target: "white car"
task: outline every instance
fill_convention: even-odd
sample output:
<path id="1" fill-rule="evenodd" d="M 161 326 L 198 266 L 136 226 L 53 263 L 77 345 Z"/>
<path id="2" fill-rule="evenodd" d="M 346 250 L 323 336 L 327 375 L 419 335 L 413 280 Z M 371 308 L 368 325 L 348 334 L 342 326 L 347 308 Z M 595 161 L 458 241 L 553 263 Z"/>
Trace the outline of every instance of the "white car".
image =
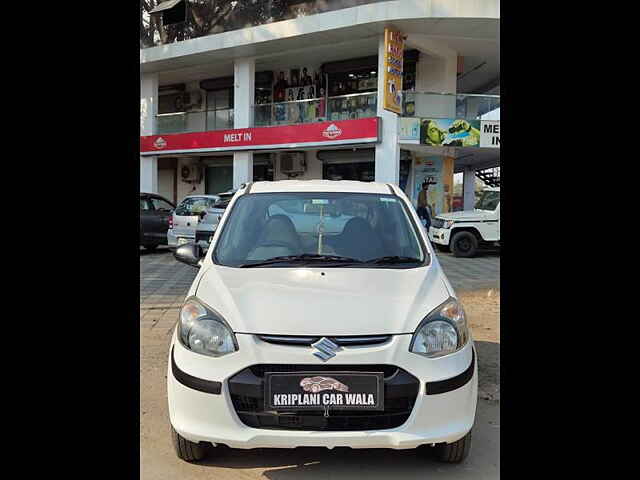
<path id="1" fill-rule="evenodd" d="M 205 249 L 209 247 L 210 241 L 224 212 L 235 192 L 235 190 L 224 192 L 218 194 L 218 200 L 207 208 L 197 224 L 195 231 L 195 242 Z"/>
<path id="2" fill-rule="evenodd" d="M 457 257 L 474 257 L 480 248 L 494 248 L 500 246 L 500 187 L 486 187 L 474 210 L 440 214 L 433 219 L 429 231 L 429 237 L 432 243 L 441 251 L 450 251 Z"/>
<path id="3" fill-rule="evenodd" d="M 170 249 L 174 249 L 180 245 L 196 241 L 196 229 L 203 213 L 221 199 L 219 195 L 190 195 L 185 197 L 175 209 L 169 219 L 169 228 L 167 232 L 168 245 Z"/>
<path id="4" fill-rule="evenodd" d="M 463 309 L 440 266 L 417 215 L 406 195 L 395 185 L 346 181 L 286 181 L 250 183 L 236 192 L 220 222 L 205 257 L 197 243 L 179 246 L 174 257 L 200 269 L 181 308 L 170 346 L 167 380 L 169 415 L 176 454 L 185 461 L 198 461 L 222 444 L 232 448 L 293 448 L 301 446 L 412 449 L 423 446 L 445 462 L 461 462 L 469 452 L 477 402 L 477 365 L 475 349 Z M 309 217 L 295 223 L 300 211 L 313 215 L 315 227 L 309 230 Z M 331 389 L 308 387 L 320 377 Z M 341 216 L 350 217 L 338 230 Z M 292 207 L 293 201 L 303 204 L 301 209 Z"/>

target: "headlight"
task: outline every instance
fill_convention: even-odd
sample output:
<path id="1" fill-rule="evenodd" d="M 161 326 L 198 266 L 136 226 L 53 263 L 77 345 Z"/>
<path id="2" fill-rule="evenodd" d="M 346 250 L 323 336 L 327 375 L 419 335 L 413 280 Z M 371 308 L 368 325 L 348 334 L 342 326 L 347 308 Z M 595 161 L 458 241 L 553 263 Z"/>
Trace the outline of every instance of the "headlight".
<path id="1" fill-rule="evenodd" d="M 204 305 L 194 298 L 190 298 L 184 304 L 180 312 L 179 327 L 179 339 L 185 347 L 195 352 L 214 357 L 222 356 L 237 350 L 237 343 L 233 333 L 221 316 Z"/>
<path id="2" fill-rule="evenodd" d="M 442 228 L 447 229 L 452 228 L 450 227 L 454 224 L 454 220 L 445 220 Z"/>
<path id="3" fill-rule="evenodd" d="M 440 357 L 458 351 L 467 343 L 469 336 L 464 310 L 456 299 L 451 298 L 430 313 L 421 323 L 414 334 L 410 347 L 410 352 L 421 354 L 431 358 Z"/>

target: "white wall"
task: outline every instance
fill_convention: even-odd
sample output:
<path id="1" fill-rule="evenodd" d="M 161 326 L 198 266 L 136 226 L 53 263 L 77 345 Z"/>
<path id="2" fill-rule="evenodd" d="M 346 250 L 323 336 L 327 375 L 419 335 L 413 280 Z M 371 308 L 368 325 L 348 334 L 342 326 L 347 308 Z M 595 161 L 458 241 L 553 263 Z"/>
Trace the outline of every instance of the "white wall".
<path id="1" fill-rule="evenodd" d="M 174 192 L 174 181 L 175 173 L 174 169 L 158 169 L 158 193 L 165 198 L 175 203 Z"/>
<path id="2" fill-rule="evenodd" d="M 307 169 L 305 173 L 292 179 L 300 180 L 321 179 L 323 178 L 323 162 L 316 158 L 318 150 L 310 150 L 305 152 L 305 157 L 307 165 Z M 289 180 L 288 176 L 280 173 L 279 162 L 279 157 L 277 154 L 274 167 L 274 180 Z"/>
<path id="3" fill-rule="evenodd" d="M 177 197 L 176 201 L 179 202 L 187 195 L 200 194 L 205 194 L 205 189 L 204 174 L 200 183 L 196 184 L 184 182 L 182 179 L 181 174 L 182 167 L 193 163 L 197 163 L 197 159 L 193 158 L 178 158 L 177 165 Z"/>

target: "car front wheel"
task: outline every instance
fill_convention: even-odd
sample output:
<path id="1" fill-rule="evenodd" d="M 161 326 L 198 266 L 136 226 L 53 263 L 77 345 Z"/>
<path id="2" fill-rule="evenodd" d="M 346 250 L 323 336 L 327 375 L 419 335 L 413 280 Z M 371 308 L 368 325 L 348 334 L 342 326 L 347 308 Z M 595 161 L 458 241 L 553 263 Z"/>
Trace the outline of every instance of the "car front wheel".
<path id="1" fill-rule="evenodd" d="M 177 456 L 181 459 L 188 462 L 195 462 L 204 459 L 211 449 L 211 446 L 207 444 L 195 443 L 187 440 L 178 434 L 171 425 L 171 433 L 173 445 Z"/>
<path id="2" fill-rule="evenodd" d="M 451 247 L 453 254 L 457 257 L 472 257 L 476 255 L 478 247 L 478 241 L 476 237 L 473 233 L 466 231 L 462 231 L 454 234 L 451 240 Z"/>
<path id="3" fill-rule="evenodd" d="M 436 457 L 439 461 L 449 463 L 460 463 L 468 456 L 471 446 L 471 430 L 464 437 L 455 442 L 447 444 L 439 444 L 434 447 Z"/>

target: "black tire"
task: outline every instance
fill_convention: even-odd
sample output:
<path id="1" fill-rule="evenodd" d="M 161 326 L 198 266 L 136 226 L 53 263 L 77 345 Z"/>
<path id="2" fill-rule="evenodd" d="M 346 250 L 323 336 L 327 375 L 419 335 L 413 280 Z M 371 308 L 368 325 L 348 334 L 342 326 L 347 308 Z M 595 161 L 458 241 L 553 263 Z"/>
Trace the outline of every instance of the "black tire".
<path id="1" fill-rule="evenodd" d="M 450 247 L 447 245 L 445 245 L 433 243 L 434 247 L 440 252 L 449 253 L 450 251 Z"/>
<path id="2" fill-rule="evenodd" d="M 470 451 L 472 439 L 471 430 L 464 437 L 455 442 L 448 444 L 439 444 L 435 446 L 435 455 L 438 461 L 449 463 L 459 463 L 466 459 Z"/>
<path id="3" fill-rule="evenodd" d="M 454 234 L 450 242 L 452 253 L 457 257 L 473 257 L 476 255 L 478 247 L 478 240 L 473 233 L 466 231 L 462 231 Z"/>
<path id="4" fill-rule="evenodd" d="M 210 445 L 206 444 L 192 442 L 183 438 L 176 432 L 171 425 L 171 433 L 173 445 L 177 456 L 181 459 L 188 462 L 194 462 L 199 461 L 205 458 L 210 449 Z"/>

